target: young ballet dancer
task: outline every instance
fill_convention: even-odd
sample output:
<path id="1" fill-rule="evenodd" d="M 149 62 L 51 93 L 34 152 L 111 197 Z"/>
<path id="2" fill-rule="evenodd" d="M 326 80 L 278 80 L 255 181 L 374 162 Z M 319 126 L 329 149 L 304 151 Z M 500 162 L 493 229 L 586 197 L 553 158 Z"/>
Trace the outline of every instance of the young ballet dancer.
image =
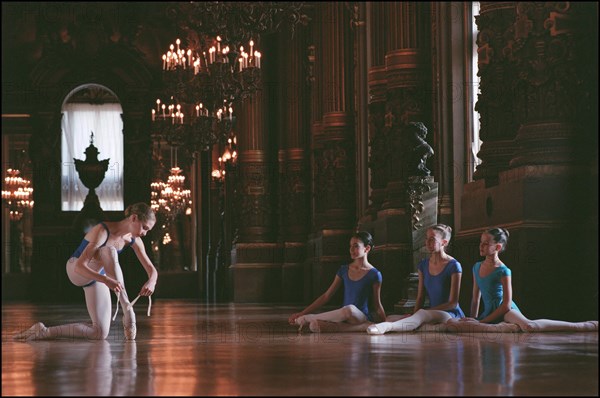
<path id="1" fill-rule="evenodd" d="M 129 206 L 125 211 L 126 218 L 117 222 L 101 222 L 89 230 L 81 243 L 66 264 L 66 272 L 71 282 L 75 285 L 83 288 L 87 308 L 92 324 L 78 323 L 47 327 L 40 321 L 27 330 L 16 335 L 15 339 L 30 340 L 65 338 L 73 338 L 97 340 L 106 339 L 109 332 L 111 320 L 111 290 L 115 292 L 123 309 L 123 322 L 125 338 L 133 341 L 136 337 L 136 318 L 132 305 L 126 292 L 122 270 L 118 260 L 118 254 L 129 247 L 132 248 L 148 275 L 148 280 L 141 289 L 139 296 L 151 296 L 154 292 L 158 276 L 157 271 L 146 253 L 142 239 L 153 227 L 156 221 L 156 217 L 150 206 L 144 203 L 138 203 Z"/>
<path id="2" fill-rule="evenodd" d="M 372 265 L 368 262 L 367 255 L 374 248 L 372 236 L 367 232 L 354 233 L 350 241 L 350 253 L 352 260 L 351 264 L 341 266 L 329 288 L 311 304 L 302 311 L 291 315 L 288 320 L 290 324 L 298 325 L 300 331 L 307 323 L 311 332 L 324 332 L 333 331 L 340 332 L 365 331 L 367 326 L 371 324 L 374 320 L 385 319 L 385 312 L 381 303 L 380 296 L 382 277 L 381 273 Z M 311 314 L 316 310 L 326 304 L 342 284 L 344 288 L 343 308 L 323 313 Z M 369 299 L 376 313 L 371 312 L 369 306 Z"/>
<path id="3" fill-rule="evenodd" d="M 405 332 L 415 330 L 423 324 L 434 324 L 445 323 L 452 318 L 463 318 L 464 314 L 458 303 L 462 271 L 460 263 L 445 252 L 451 238 L 452 227 L 442 224 L 438 224 L 429 228 L 426 232 L 426 247 L 430 254 L 429 259 L 424 259 L 417 265 L 419 279 L 418 290 L 414 312 L 411 316 L 390 315 L 384 322 L 369 326 L 367 332 L 373 335 L 379 335 L 389 332 Z M 422 309 L 426 293 L 429 298 L 430 304 L 429 309 Z"/>
<path id="4" fill-rule="evenodd" d="M 504 228 L 493 228 L 482 233 L 480 241 L 480 255 L 485 256 L 485 260 L 474 265 L 473 270 L 473 286 L 471 308 L 471 317 L 462 319 L 458 322 L 453 322 L 452 327 L 459 331 L 474 331 L 478 332 L 499 331 L 496 324 L 504 321 L 517 329 L 512 331 L 537 332 L 585 332 L 598 330 L 598 321 L 578 322 L 574 323 L 556 320 L 541 319 L 531 320 L 524 316 L 512 299 L 511 271 L 499 258 L 499 253 L 505 250 L 510 233 Z M 479 313 L 480 299 L 483 299 L 483 311 Z"/>

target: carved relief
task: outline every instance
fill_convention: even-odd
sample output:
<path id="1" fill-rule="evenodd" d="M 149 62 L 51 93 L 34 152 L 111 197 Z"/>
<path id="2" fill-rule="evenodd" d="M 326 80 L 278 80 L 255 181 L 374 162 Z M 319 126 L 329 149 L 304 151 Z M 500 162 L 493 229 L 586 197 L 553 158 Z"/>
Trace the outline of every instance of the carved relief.
<path id="1" fill-rule="evenodd" d="M 304 160 L 288 160 L 284 167 L 284 173 L 281 180 L 283 184 L 283 188 L 281 204 L 282 208 L 282 229 L 288 238 L 293 231 L 302 230 L 308 230 L 309 213 L 307 195 L 307 169 L 304 164 Z"/>
<path id="2" fill-rule="evenodd" d="M 423 227 L 420 216 L 424 212 L 425 208 L 423 200 L 423 195 L 427 192 L 431 190 L 431 186 L 427 182 L 432 178 L 428 177 L 419 176 L 409 178 L 407 185 L 407 196 L 411 211 L 411 216 L 412 230 L 417 230 Z"/>
<path id="3" fill-rule="evenodd" d="M 369 146 L 370 148 L 369 165 L 371 176 L 371 189 L 378 189 L 385 188 L 388 178 L 388 174 L 386 171 L 387 147 L 386 138 L 386 132 L 383 126 L 387 127 L 387 116 L 384 121 L 383 111 L 384 107 L 382 103 L 376 103 L 369 106 L 369 133 L 370 139 Z"/>
<path id="4" fill-rule="evenodd" d="M 349 142 L 341 141 L 325 143 L 323 149 L 316 151 L 315 156 L 315 195 L 317 199 L 315 202 L 318 207 L 317 212 L 324 212 L 328 209 L 345 209 L 352 205 L 353 201 L 349 199 L 354 197 L 354 184 L 353 151 Z"/>
<path id="5" fill-rule="evenodd" d="M 480 136 L 483 142 L 482 149 L 477 155 L 482 161 L 474 175 L 474 179 L 488 178 L 496 179 L 499 171 L 508 169 L 508 161 L 504 153 L 507 149 L 511 153 L 511 148 L 505 148 L 501 157 L 494 149 L 498 141 L 509 142 L 514 139 L 518 126 L 518 116 L 515 112 L 515 101 L 517 97 L 518 89 L 514 83 L 517 79 L 515 68 L 511 64 L 507 58 L 505 49 L 507 44 L 514 35 L 515 7 L 513 3 L 482 3 L 481 14 L 476 17 L 479 33 L 477 37 L 480 84 L 480 93 L 475 108 L 480 114 Z M 520 34 L 527 34 L 527 21 L 522 21 L 519 28 Z"/>
<path id="6" fill-rule="evenodd" d="M 269 200 L 271 192 L 271 184 L 268 177 L 268 173 L 267 164 L 255 162 L 244 162 L 240 168 L 240 182 L 241 186 L 239 228 L 242 230 L 249 227 L 261 227 L 270 228 L 272 217 L 272 207 Z"/>

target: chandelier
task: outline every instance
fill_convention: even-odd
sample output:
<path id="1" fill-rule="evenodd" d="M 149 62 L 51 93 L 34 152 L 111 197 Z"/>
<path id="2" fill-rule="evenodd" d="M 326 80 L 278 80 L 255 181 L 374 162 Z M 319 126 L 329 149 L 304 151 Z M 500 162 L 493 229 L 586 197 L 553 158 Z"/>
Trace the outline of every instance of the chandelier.
<path id="1" fill-rule="evenodd" d="M 152 110 L 152 133 L 155 139 L 167 141 L 171 146 L 180 146 L 192 153 L 210 150 L 215 143 L 224 141 L 231 132 L 234 122 L 234 103 L 250 96 L 259 90 L 263 57 L 260 47 L 260 34 L 276 32 L 282 24 L 290 25 L 292 32 L 296 23 L 308 21 L 305 15 L 301 14 L 302 3 L 288 2 L 179 2 L 167 4 L 166 16 L 172 20 L 175 27 L 185 34 L 184 40 L 177 38 L 162 56 L 163 83 L 165 96 L 156 100 L 156 108 Z"/>
<path id="2" fill-rule="evenodd" d="M 185 187 L 185 177 L 182 173 L 181 168 L 177 166 L 177 148 L 171 147 L 171 164 L 170 173 L 165 182 L 162 178 L 164 167 L 160 156 L 158 156 L 155 164 L 156 168 L 154 173 L 156 177 L 150 185 L 151 191 L 151 207 L 158 215 L 163 215 L 168 223 L 174 219 L 179 214 L 184 213 L 187 215 L 191 214 L 191 190 Z M 159 145 L 158 151 L 161 151 Z"/>
<path id="3" fill-rule="evenodd" d="M 2 192 L 2 199 L 9 209 L 9 216 L 11 221 L 17 221 L 21 219 L 25 210 L 31 209 L 35 202 L 32 200 L 33 190 L 30 186 L 31 182 L 30 181 L 19 176 L 20 172 L 18 169 L 6 169 L 7 176 L 4 181 L 4 186 Z"/>
<path id="4" fill-rule="evenodd" d="M 167 182 L 157 180 L 151 183 L 151 208 L 156 212 L 164 214 L 168 220 L 174 219 L 180 213 L 191 214 L 191 191 L 185 188 L 185 176 L 181 175 L 181 169 L 178 167 L 172 167 Z"/>
<path id="5" fill-rule="evenodd" d="M 225 146 L 223 153 L 218 159 L 218 167 L 212 170 L 211 175 L 214 180 L 218 182 L 223 182 L 226 177 L 227 170 L 229 165 L 235 165 L 237 158 L 237 149 L 236 151 L 237 141 L 235 135 L 228 138 L 227 143 Z"/>

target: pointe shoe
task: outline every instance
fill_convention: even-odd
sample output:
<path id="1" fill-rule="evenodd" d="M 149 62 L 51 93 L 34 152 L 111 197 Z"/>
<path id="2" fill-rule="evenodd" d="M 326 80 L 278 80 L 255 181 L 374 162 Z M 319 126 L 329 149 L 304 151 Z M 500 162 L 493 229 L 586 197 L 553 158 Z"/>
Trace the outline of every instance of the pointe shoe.
<path id="1" fill-rule="evenodd" d="M 303 327 L 308 324 L 310 324 L 313 319 L 312 318 L 310 315 L 303 315 L 305 316 L 301 316 L 295 319 L 294 323 L 299 326 L 298 330 L 299 332 L 302 331 Z"/>
<path id="2" fill-rule="evenodd" d="M 588 321 L 584 323 L 586 324 L 584 325 L 588 326 L 592 326 L 588 328 L 586 328 L 586 331 L 593 331 L 598 332 L 598 321 Z"/>
<path id="3" fill-rule="evenodd" d="M 26 330 L 13 336 L 13 339 L 18 340 L 30 341 L 35 340 L 43 339 L 47 331 L 47 327 L 41 322 L 38 322 Z"/>
<path id="4" fill-rule="evenodd" d="M 317 320 L 313 320 L 309 322 L 309 330 L 314 333 L 320 333 L 321 329 L 320 328 L 319 321 Z"/>
<path id="5" fill-rule="evenodd" d="M 128 325 L 124 325 L 124 331 L 125 339 L 128 340 L 134 340 L 136 339 L 137 331 L 136 323 L 131 323 Z"/>
<path id="6" fill-rule="evenodd" d="M 136 338 L 137 333 L 136 320 L 135 314 L 132 309 L 131 311 L 130 309 L 128 320 L 124 315 L 123 319 L 123 323 L 125 339 L 128 340 L 135 340 Z"/>
<path id="7" fill-rule="evenodd" d="M 388 325 L 385 324 L 391 324 L 388 322 L 381 322 L 383 323 L 372 325 L 370 325 L 367 329 L 367 333 L 371 335 L 382 335 L 386 333 L 389 329 Z"/>

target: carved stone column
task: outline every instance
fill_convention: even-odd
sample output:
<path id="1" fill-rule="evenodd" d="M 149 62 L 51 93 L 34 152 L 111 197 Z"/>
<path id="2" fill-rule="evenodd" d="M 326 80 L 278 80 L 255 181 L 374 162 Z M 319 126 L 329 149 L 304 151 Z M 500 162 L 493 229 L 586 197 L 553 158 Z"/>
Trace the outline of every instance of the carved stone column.
<path id="1" fill-rule="evenodd" d="M 371 53 L 371 66 L 368 73 L 368 87 L 369 93 L 368 104 L 369 118 L 368 116 L 370 154 L 369 159 L 370 181 L 371 193 L 369 198 L 370 203 L 365 216 L 360 220 L 362 224 L 374 219 L 385 197 L 385 189 L 389 179 L 387 164 L 388 151 L 385 124 L 386 79 L 385 52 L 387 19 L 385 13 L 385 8 L 375 3 L 368 3 L 367 6 L 369 10 L 368 29 L 369 34 L 368 43 Z"/>
<path id="2" fill-rule="evenodd" d="M 315 83 L 322 82 L 318 90 L 313 90 L 312 112 L 313 116 L 312 151 L 313 179 L 312 183 L 314 202 L 313 210 L 314 232 L 309 238 L 307 266 L 312 279 L 312 292 L 305 294 L 305 300 L 309 301 L 325 290 L 332 280 L 337 269 L 343 261 L 347 261 L 347 247 L 352 229 L 356 222 L 355 161 L 355 145 L 353 113 L 353 75 L 351 65 L 344 60 L 352 59 L 352 47 L 351 20 L 349 11 L 345 3 L 318 3 L 315 13 L 318 17 L 313 33 L 319 40 L 315 40 L 316 54 Z M 323 96 L 316 100 L 314 96 Z"/>
<path id="3" fill-rule="evenodd" d="M 273 177 L 270 173 L 268 153 L 268 137 L 265 121 L 265 91 L 258 91 L 251 97 L 243 100 L 239 117 L 239 129 L 238 146 L 239 150 L 238 165 L 239 219 L 238 241 L 234 245 L 232 251 L 231 268 L 233 276 L 234 294 L 234 302 L 271 302 L 280 300 L 281 272 L 281 258 L 274 240 L 273 224 L 275 215 L 272 201 Z"/>
<path id="4" fill-rule="evenodd" d="M 377 134 L 372 137 L 371 157 L 373 196 L 373 207 L 377 206 L 373 221 L 361 222 L 360 228 L 373 232 L 377 249 L 370 257 L 383 274 L 382 300 L 385 306 L 390 307 L 404 295 L 408 275 L 414 271 L 414 265 L 420 258 L 419 253 L 424 243 L 424 232 L 428 226 L 437 222 L 437 184 L 429 173 L 420 173 L 415 162 L 416 135 L 411 132 L 409 123 L 419 121 L 429 128 L 431 121 L 431 96 L 432 90 L 430 64 L 430 3 L 395 2 L 391 3 L 373 3 L 372 19 L 368 21 L 372 34 L 372 39 L 385 37 L 385 56 L 382 67 L 371 67 L 369 78 L 371 118 L 373 129 Z M 381 43 L 370 40 L 371 54 L 379 54 Z M 432 147 L 422 139 L 421 148 Z M 425 167 L 430 154 L 424 158 L 421 166 Z M 429 134 L 429 141 L 433 134 Z"/>
<path id="5" fill-rule="evenodd" d="M 287 302 L 302 302 L 304 291 L 303 284 L 297 282 L 304 279 L 304 263 L 306 256 L 306 240 L 310 226 L 308 191 L 308 164 L 305 151 L 309 127 L 306 103 L 307 84 L 305 68 L 308 58 L 305 33 L 301 29 L 290 42 L 287 37 L 281 40 L 280 51 L 282 55 L 282 65 L 279 72 L 282 83 L 282 97 L 281 128 L 279 134 L 280 147 L 278 156 L 279 166 L 279 205 L 280 211 L 279 240 L 283 246 L 282 285 L 282 301 Z"/>

